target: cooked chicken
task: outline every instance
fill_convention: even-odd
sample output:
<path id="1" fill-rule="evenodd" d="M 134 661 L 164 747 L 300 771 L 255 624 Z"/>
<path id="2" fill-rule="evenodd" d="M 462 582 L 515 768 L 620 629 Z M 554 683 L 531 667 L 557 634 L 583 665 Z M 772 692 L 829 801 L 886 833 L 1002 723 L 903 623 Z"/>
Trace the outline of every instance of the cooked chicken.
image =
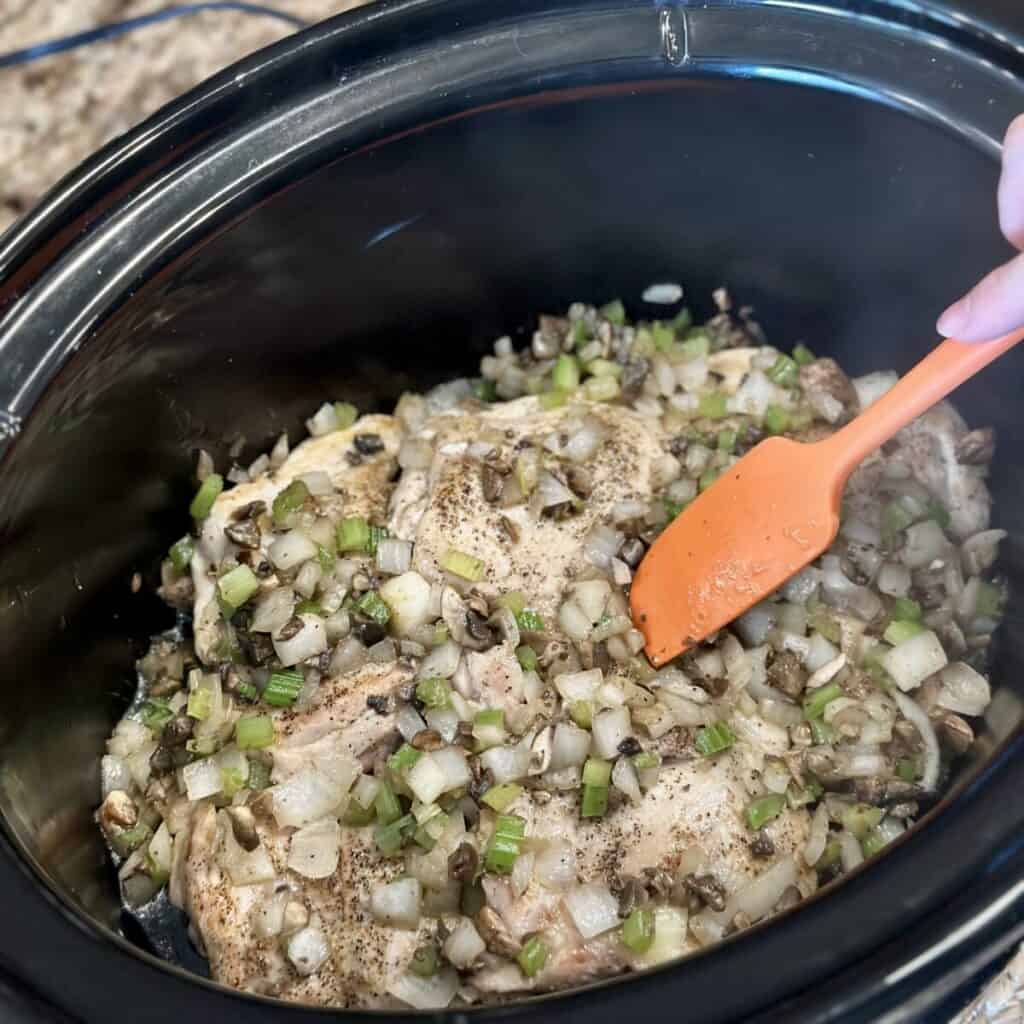
<path id="1" fill-rule="evenodd" d="M 527 443 L 546 452 L 561 452 L 571 440 L 567 424 L 581 418 L 576 406 L 544 412 L 533 397 L 494 406 L 476 414 L 462 412 L 440 415 L 428 423 L 427 436 L 433 433 L 434 457 L 429 469 L 404 472 L 393 496 L 390 528 L 395 535 L 415 542 L 414 568 L 431 581 L 445 579 L 440 562 L 452 547 L 481 559 L 487 570 L 483 582 L 508 590 L 521 590 L 541 616 L 553 615 L 566 584 L 586 565 L 582 541 L 594 525 L 607 520 L 614 504 L 628 500 L 649 501 L 655 492 L 654 463 L 665 454 L 659 424 L 623 407 L 589 403 L 584 410 L 606 437 L 586 466 L 590 477 L 588 494 L 578 513 L 566 518 L 536 516 L 528 503 L 507 507 L 486 500 L 479 457 L 473 458 L 478 446 L 493 443 L 496 464 L 504 475 L 513 472 L 514 459 Z"/>
<path id="2" fill-rule="evenodd" d="M 276 495 L 292 481 L 309 473 L 326 473 L 339 492 L 329 500 L 347 515 L 380 516 L 386 508 L 400 437 L 394 417 L 376 415 L 363 417 L 351 428 L 308 439 L 294 449 L 278 470 L 240 484 L 221 494 L 203 524 L 192 562 L 192 574 L 195 593 L 193 615 L 196 653 L 205 664 L 215 664 L 221 659 L 216 652 L 222 638 L 219 629 L 220 613 L 215 590 L 216 568 L 223 559 L 238 552 L 241 548 L 225 533 L 237 523 L 237 517 L 255 502 L 263 502 L 269 510 Z M 347 457 L 354 452 L 355 437 L 376 434 L 383 444 L 379 453 L 360 457 L 357 463 Z M 265 555 L 269 537 L 265 534 L 258 550 Z M 325 514 L 331 509 L 324 505 Z"/>
<path id="3" fill-rule="evenodd" d="M 672 518 L 767 433 L 817 440 L 878 399 L 897 378 L 884 372 L 850 381 L 833 360 L 768 347 L 759 328 L 718 292 L 719 314 L 701 328 L 686 319 L 629 326 L 621 302 L 544 319 L 528 353 L 500 338 L 475 381 L 455 380 L 339 431 L 355 410 L 326 403 L 309 422 L 315 435 L 263 473 L 208 502 L 209 485 L 197 494 L 198 537 L 177 541 L 161 569 L 162 595 L 179 610 L 192 607 L 194 643 L 186 628 L 155 642 L 140 664 L 140 696 L 109 738 L 97 821 L 116 855 L 125 903 L 142 906 L 165 884 L 220 983 L 321 1007 L 437 1010 L 573 986 L 673 960 L 780 911 L 882 849 L 909 826 L 951 755 L 967 748 L 992 695 L 979 663 L 1006 599 L 994 567 L 1002 531 L 990 531 L 984 474 L 994 443 L 941 403 L 861 465 L 846 491 L 843 532 L 831 551 L 733 624 L 657 672 L 643 656 L 643 635 L 629 619 L 629 585 L 647 549 Z"/>
<path id="4" fill-rule="evenodd" d="M 759 859 L 752 852 L 742 814 L 750 799 L 743 782 L 746 772 L 742 759 L 733 753 L 710 761 L 695 759 L 664 765 L 656 785 L 646 793 L 639 805 L 624 801 L 603 819 L 580 821 L 575 793 L 554 793 L 548 802 L 537 802 L 524 794 L 513 809 L 527 820 L 527 834 L 543 839 L 569 841 L 575 852 L 579 879 L 602 881 L 615 890 L 626 879 L 637 879 L 660 869 L 676 880 L 682 858 L 701 864 L 700 873 L 711 872 L 727 893 L 736 892 L 784 858 L 797 858 L 799 886 L 807 894 L 816 888 L 814 873 L 798 857 L 808 837 L 810 818 L 804 810 L 787 810 L 763 829 L 775 848 L 772 860 Z M 501 918 L 518 941 L 533 933 L 544 932 L 559 951 L 533 980 L 497 967 L 485 969 L 473 977 L 473 984 L 482 991 L 506 992 L 558 988 L 570 978 L 577 984 L 643 964 L 643 960 L 616 939 L 601 935 L 585 943 L 566 914 L 561 893 L 547 889 L 534 880 L 519 899 L 508 897 Z M 687 953 L 700 947 L 691 937 L 685 946 Z"/>

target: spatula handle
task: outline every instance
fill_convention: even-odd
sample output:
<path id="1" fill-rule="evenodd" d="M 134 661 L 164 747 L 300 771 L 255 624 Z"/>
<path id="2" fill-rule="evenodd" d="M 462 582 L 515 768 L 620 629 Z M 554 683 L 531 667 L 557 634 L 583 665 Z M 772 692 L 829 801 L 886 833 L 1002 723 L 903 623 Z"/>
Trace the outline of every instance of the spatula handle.
<path id="1" fill-rule="evenodd" d="M 985 343 L 967 343 L 954 340 L 945 340 L 908 372 L 884 395 L 847 425 L 820 444 L 830 450 L 834 465 L 844 481 L 860 462 L 914 419 L 923 413 L 987 365 L 1024 340 L 1024 327 L 995 340 Z"/>

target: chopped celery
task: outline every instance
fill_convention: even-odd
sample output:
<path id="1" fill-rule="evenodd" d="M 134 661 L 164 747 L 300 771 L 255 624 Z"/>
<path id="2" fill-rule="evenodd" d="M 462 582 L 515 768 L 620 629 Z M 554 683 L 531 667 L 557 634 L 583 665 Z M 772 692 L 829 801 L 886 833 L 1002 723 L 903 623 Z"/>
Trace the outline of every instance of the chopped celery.
<path id="1" fill-rule="evenodd" d="M 579 727 L 585 729 L 590 729 L 592 725 L 594 709 L 591 701 L 587 700 L 574 700 L 569 705 L 568 711 L 573 722 Z"/>
<path id="2" fill-rule="evenodd" d="M 536 670 L 538 663 L 538 655 L 533 649 L 527 645 L 520 645 L 515 652 L 520 665 L 525 671 L 532 671 Z"/>
<path id="3" fill-rule="evenodd" d="M 496 603 L 499 608 L 506 608 L 511 611 L 517 616 L 522 613 L 525 607 L 525 599 L 522 593 L 518 591 L 511 591 L 501 595 L 498 599 Z"/>
<path id="4" fill-rule="evenodd" d="M 383 781 L 375 796 L 374 805 L 378 822 L 382 825 L 389 825 L 401 819 L 402 815 L 402 809 L 397 797 L 390 785 Z M 407 816 L 411 822 L 411 816 Z"/>
<path id="5" fill-rule="evenodd" d="M 523 945 L 517 956 L 517 961 L 524 975 L 529 978 L 534 977 L 546 964 L 549 952 L 547 946 L 540 936 L 533 934 Z"/>
<path id="6" fill-rule="evenodd" d="M 607 787 L 610 783 L 612 766 L 609 761 L 596 758 L 588 758 L 584 765 L 582 773 L 582 781 L 585 786 Z"/>
<path id="7" fill-rule="evenodd" d="M 724 393 L 718 392 L 712 392 L 700 396 L 698 407 L 698 412 L 700 416 L 712 419 L 721 419 L 727 415 L 727 399 Z"/>
<path id="8" fill-rule="evenodd" d="M 691 311 L 684 306 L 676 315 L 671 322 L 672 326 L 677 333 L 686 332 L 691 328 L 693 320 Z"/>
<path id="9" fill-rule="evenodd" d="M 486 869 L 498 873 L 510 873 L 520 852 L 520 847 L 525 831 L 525 820 L 517 816 L 499 814 L 495 825 L 495 829 L 486 849 L 484 861 Z"/>
<path id="10" fill-rule="evenodd" d="M 662 498 L 662 504 L 664 508 L 668 522 L 673 521 L 684 509 L 687 503 L 674 501 L 667 498 Z"/>
<path id="11" fill-rule="evenodd" d="M 606 813 L 607 809 L 610 789 L 608 785 L 601 786 L 584 784 L 582 788 L 581 811 L 581 817 L 586 818 L 601 817 Z"/>
<path id="12" fill-rule="evenodd" d="M 220 795 L 229 799 L 246 786 L 247 782 L 248 774 L 236 768 L 221 768 L 221 788 Z"/>
<path id="13" fill-rule="evenodd" d="M 141 706 L 139 710 L 139 717 L 143 724 L 154 733 L 159 734 L 170 719 L 174 717 L 174 712 L 170 710 L 167 701 L 161 698 L 149 698 Z"/>
<path id="14" fill-rule="evenodd" d="M 525 632 L 538 632 L 543 631 L 545 627 L 543 620 L 538 613 L 530 609 L 526 608 L 516 614 L 516 621 L 519 629 Z"/>
<path id="15" fill-rule="evenodd" d="M 764 428 L 771 434 L 781 434 L 786 430 L 790 423 L 790 418 L 788 412 L 779 406 L 774 404 L 768 406 L 764 414 L 763 423 Z"/>
<path id="16" fill-rule="evenodd" d="M 308 488 L 302 480 L 293 480 L 290 484 L 277 494 L 272 505 L 272 514 L 275 525 L 282 526 L 286 524 L 291 516 L 302 508 L 306 500 L 310 495 Z"/>
<path id="17" fill-rule="evenodd" d="M 209 688 L 202 686 L 193 690 L 189 695 L 186 707 L 186 711 L 188 716 L 198 720 L 203 720 L 208 717 L 212 709 L 212 692 Z"/>
<path id="18" fill-rule="evenodd" d="M 223 604 L 235 611 L 247 602 L 256 592 L 259 588 L 259 582 L 249 565 L 238 565 L 219 578 L 217 582 L 218 595 Z"/>
<path id="19" fill-rule="evenodd" d="M 572 339 L 574 348 L 581 348 L 589 339 L 589 333 L 586 323 L 582 318 L 573 322 L 572 333 Z"/>
<path id="20" fill-rule="evenodd" d="M 575 356 L 563 353 L 558 358 L 552 372 L 552 379 L 553 389 L 559 391 L 571 391 L 577 388 L 580 382 L 580 371 L 579 362 Z"/>
<path id="21" fill-rule="evenodd" d="M 820 799 L 824 792 L 823 788 L 816 780 L 808 779 L 806 785 L 801 788 L 796 787 L 792 782 L 788 788 L 785 795 L 790 806 L 796 808 L 810 804 Z"/>
<path id="22" fill-rule="evenodd" d="M 480 559 L 467 553 L 459 551 L 450 547 L 440 561 L 442 569 L 464 579 L 474 582 L 480 581 L 485 573 L 485 563 Z"/>
<path id="23" fill-rule="evenodd" d="M 499 813 L 503 813 L 518 797 L 522 792 L 522 786 L 514 783 L 504 783 L 490 787 L 481 797 L 480 801 Z"/>
<path id="24" fill-rule="evenodd" d="M 799 371 L 797 363 L 787 355 L 780 354 L 767 372 L 767 376 L 776 384 L 785 388 L 792 388 L 797 384 Z"/>
<path id="25" fill-rule="evenodd" d="M 829 703 L 842 695 L 842 689 L 838 684 L 833 682 L 811 691 L 804 701 L 803 706 L 805 719 L 810 720 L 819 718 L 823 715 L 825 708 Z"/>
<path id="26" fill-rule="evenodd" d="M 262 696 L 265 703 L 279 707 L 291 706 L 296 700 L 304 685 L 304 678 L 302 673 L 294 670 L 280 670 L 272 673 L 263 692 Z"/>
<path id="27" fill-rule="evenodd" d="M 640 954 L 647 952 L 653 943 L 655 935 L 655 922 L 653 910 L 646 907 L 636 907 L 628 916 L 621 927 L 621 937 L 624 944 L 634 952 Z"/>
<path id="28" fill-rule="evenodd" d="M 386 527 L 370 525 L 369 530 L 369 536 L 366 547 L 366 552 L 371 555 L 376 555 L 380 541 L 389 538 L 389 532 Z"/>
<path id="29" fill-rule="evenodd" d="M 734 450 L 737 440 L 737 432 L 734 430 L 721 430 L 717 437 L 717 449 L 721 452 L 731 455 Z"/>
<path id="30" fill-rule="evenodd" d="M 909 620 L 894 620 L 887 627 L 883 635 L 884 640 L 894 646 L 924 631 L 924 627 L 919 621 Z"/>
<path id="31" fill-rule="evenodd" d="M 862 839 L 879 824 L 884 814 L 884 809 L 861 803 L 857 803 L 846 809 L 843 814 L 841 820 L 843 827 L 857 838 Z"/>
<path id="32" fill-rule="evenodd" d="M 324 612 L 322 606 L 316 601 L 309 598 L 298 603 L 295 607 L 295 615 L 309 614 L 324 617 Z"/>
<path id="33" fill-rule="evenodd" d="M 169 551 L 169 557 L 174 568 L 179 573 L 185 573 L 189 568 L 194 552 L 194 541 L 190 535 L 186 535 L 173 544 Z"/>
<path id="34" fill-rule="evenodd" d="M 720 474 L 719 470 L 714 468 L 708 467 L 701 475 L 698 482 L 699 490 L 702 492 L 711 486 L 717 479 Z"/>
<path id="35" fill-rule="evenodd" d="M 497 400 L 498 396 L 496 383 L 492 380 L 482 378 L 474 381 L 472 386 L 474 395 L 479 401 L 486 403 L 491 403 Z"/>
<path id="36" fill-rule="evenodd" d="M 370 526 L 365 517 L 357 516 L 343 518 L 336 529 L 338 550 L 342 552 L 360 552 L 365 551 L 370 540 Z"/>
<path id="37" fill-rule="evenodd" d="M 235 737 L 237 745 L 240 749 L 257 749 L 269 746 L 273 743 L 275 734 L 273 721 L 268 715 L 242 717 L 238 720 L 235 727 Z"/>
<path id="38" fill-rule="evenodd" d="M 861 840 L 861 846 L 862 852 L 865 858 L 870 858 L 879 852 L 887 845 L 889 840 L 876 828 L 867 833 Z"/>
<path id="39" fill-rule="evenodd" d="M 626 315 L 624 306 L 621 300 L 616 298 L 598 309 L 599 315 L 617 326 L 624 326 L 626 319 Z"/>
<path id="40" fill-rule="evenodd" d="M 432 977 L 437 974 L 440 966 L 440 961 L 437 947 L 433 945 L 422 945 L 415 951 L 409 965 L 409 971 L 419 977 L 425 978 Z"/>
<path id="41" fill-rule="evenodd" d="M 354 799 L 348 802 L 343 820 L 344 824 L 353 827 L 364 827 L 372 823 L 375 819 L 375 809 L 372 803 L 369 808 L 364 808 Z"/>
<path id="42" fill-rule="evenodd" d="M 123 831 L 110 837 L 110 843 L 115 852 L 122 858 L 126 857 L 151 837 L 152 833 L 151 828 L 141 823 L 128 830 Z"/>
<path id="43" fill-rule="evenodd" d="M 731 747 L 736 740 L 728 725 L 724 722 L 716 722 L 698 729 L 695 739 L 695 745 L 699 753 L 705 756 L 711 756 L 721 752 Z"/>
<path id="44" fill-rule="evenodd" d="M 979 585 L 975 609 L 976 614 L 981 617 L 992 618 L 997 618 L 1001 617 L 1004 598 L 1004 592 L 998 585 L 984 581 L 980 581 Z"/>
<path id="45" fill-rule="evenodd" d="M 222 476 L 212 472 L 202 483 L 192 501 L 189 510 L 192 518 L 198 521 L 206 518 L 209 514 L 216 499 L 222 491 L 224 482 Z"/>
<path id="46" fill-rule="evenodd" d="M 951 520 L 951 516 L 948 510 L 940 503 L 933 499 L 926 504 L 927 517 L 935 522 L 944 530 L 950 526 Z"/>
<path id="47" fill-rule="evenodd" d="M 668 351 L 675 341 L 675 332 L 673 328 L 660 322 L 656 321 L 651 325 L 651 333 L 654 345 L 656 349 L 663 352 Z"/>
<path id="48" fill-rule="evenodd" d="M 317 560 L 322 572 L 326 574 L 333 571 L 335 564 L 335 556 L 328 548 L 322 545 L 317 545 Z"/>
<path id="49" fill-rule="evenodd" d="M 908 598 L 902 597 L 895 600 L 893 607 L 893 619 L 907 621 L 919 621 L 923 614 L 921 606 L 918 602 Z"/>
<path id="50" fill-rule="evenodd" d="M 422 756 L 421 752 L 407 743 L 403 743 L 401 747 L 387 759 L 387 766 L 394 775 L 399 777 L 405 774 Z"/>
<path id="51" fill-rule="evenodd" d="M 620 387 L 617 378 L 613 376 L 595 376 L 587 379 L 583 385 L 584 397 L 591 401 L 598 402 L 612 401 L 620 395 Z"/>
<path id="52" fill-rule="evenodd" d="M 809 725 L 813 742 L 818 745 L 823 745 L 831 743 L 835 738 L 835 730 L 829 725 L 819 718 L 814 718 L 809 721 Z"/>
<path id="53" fill-rule="evenodd" d="M 917 518 L 899 501 L 892 501 L 885 506 L 882 513 L 882 534 L 885 539 L 892 540 L 901 531 L 913 524 Z"/>
<path id="54" fill-rule="evenodd" d="M 613 377 L 617 378 L 622 375 L 623 369 L 621 364 L 605 359 L 595 359 L 586 365 L 586 371 L 595 377 Z"/>
<path id="55" fill-rule="evenodd" d="M 381 626 L 386 626 L 391 616 L 391 611 L 389 607 L 376 591 L 371 590 L 362 595 L 356 603 L 355 608 L 365 616 Z"/>
<path id="56" fill-rule="evenodd" d="M 416 696 L 427 708 L 440 709 L 448 707 L 451 702 L 451 690 L 448 682 L 439 677 L 432 677 L 419 681 L 416 688 Z"/>
<path id="57" fill-rule="evenodd" d="M 833 644 L 839 644 L 841 637 L 841 631 L 838 623 L 829 612 L 819 606 L 819 609 L 812 613 L 808 620 L 808 625 Z"/>
<path id="58" fill-rule="evenodd" d="M 916 759 L 912 758 L 902 758 L 897 761 L 896 770 L 897 777 L 906 782 L 911 783 L 916 781 L 918 774 L 918 768 Z"/>
<path id="59" fill-rule="evenodd" d="M 541 408 L 547 412 L 565 405 L 569 396 L 567 391 L 559 389 L 556 389 L 542 393 L 538 397 L 538 401 Z"/>
<path id="60" fill-rule="evenodd" d="M 478 712 L 473 720 L 472 732 L 478 752 L 485 750 L 503 743 L 507 735 L 504 722 L 504 712 L 500 709 L 492 709 Z"/>
<path id="61" fill-rule="evenodd" d="M 249 766 L 249 775 L 247 783 L 249 789 L 260 791 L 269 787 L 270 783 L 270 774 L 271 770 L 269 765 L 262 761 L 256 760 L 251 760 Z"/>
<path id="62" fill-rule="evenodd" d="M 661 758 L 657 753 L 649 751 L 644 751 L 633 756 L 631 760 L 634 767 L 637 771 L 643 771 L 659 767 L 661 763 Z"/>
<path id="63" fill-rule="evenodd" d="M 747 806 L 745 814 L 746 822 L 749 828 L 754 831 L 761 829 L 764 825 L 778 816 L 786 805 L 786 799 L 783 794 L 771 793 L 755 799 Z"/>
<path id="64" fill-rule="evenodd" d="M 710 339 L 705 333 L 697 333 L 688 336 L 681 343 L 679 347 L 682 355 L 688 361 L 706 357 L 710 351 Z"/>
<path id="65" fill-rule="evenodd" d="M 387 857 L 393 857 L 399 854 L 409 834 L 413 831 L 415 823 L 411 815 L 406 815 L 397 818 L 387 823 L 378 824 L 375 831 L 375 841 L 381 853 Z"/>
<path id="66" fill-rule="evenodd" d="M 801 343 L 795 346 L 792 353 L 792 357 L 795 363 L 799 366 L 807 365 L 815 360 L 815 354 L 805 345 Z"/>
<path id="67" fill-rule="evenodd" d="M 352 426 L 356 421 L 359 415 L 356 407 L 350 403 L 344 402 L 334 402 L 334 409 L 338 424 L 338 429 L 346 429 Z"/>

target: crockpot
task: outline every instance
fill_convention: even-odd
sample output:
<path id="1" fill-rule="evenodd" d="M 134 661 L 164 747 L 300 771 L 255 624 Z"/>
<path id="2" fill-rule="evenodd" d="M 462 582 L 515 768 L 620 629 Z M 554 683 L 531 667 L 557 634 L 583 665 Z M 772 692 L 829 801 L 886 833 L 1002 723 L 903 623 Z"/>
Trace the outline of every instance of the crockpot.
<path id="1" fill-rule="evenodd" d="M 836 355 L 853 373 L 911 365 L 933 342 L 934 315 L 982 272 L 1007 256 L 993 214 L 1001 132 L 1024 104 L 1024 16 L 996 0 L 956 5 L 907 0 L 729 0 L 661 5 L 630 0 L 395 0 L 327 22 L 233 66 L 108 147 L 58 186 L 0 242 L 0 899 L 0 998 L 27 1021 L 315 1021 L 323 1012 L 233 993 L 206 980 L 179 918 L 124 915 L 91 813 L 99 801 L 98 763 L 105 737 L 131 697 L 140 643 L 170 622 L 170 612 L 128 583 L 137 571 L 151 584 L 162 552 L 183 529 L 195 450 L 258 452 L 328 396 L 383 410 L 402 392 L 469 371 L 497 335 L 529 331 L 532 314 L 580 300 L 636 299 L 652 280 L 681 280 L 697 306 L 720 282 L 757 309 L 770 337 Z M 613 983 L 471 1015 L 485 1019 L 620 1021 L 629 1012 L 691 1020 L 901 1020 L 941 1014 L 1024 936 L 1024 635 L 1015 601 L 997 643 L 995 700 L 973 756 L 959 766 L 946 797 L 876 861 L 794 910 L 679 964 Z M 1012 585 L 1024 565 L 1017 510 L 1024 504 L 1023 349 L 964 388 L 956 400 L 972 423 L 995 425 L 1000 441 L 992 479 L 997 523 L 1010 531 L 1004 565 Z"/>

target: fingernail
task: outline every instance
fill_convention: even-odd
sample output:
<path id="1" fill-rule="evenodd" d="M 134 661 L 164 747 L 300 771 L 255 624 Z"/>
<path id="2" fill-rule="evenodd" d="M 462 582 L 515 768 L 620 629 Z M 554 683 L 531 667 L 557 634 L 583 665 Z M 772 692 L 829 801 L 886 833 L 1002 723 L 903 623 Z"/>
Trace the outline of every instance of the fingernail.
<path id="1" fill-rule="evenodd" d="M 952 305 L 942 314 L 937 323 L 937 329 L 940 334 L 947 337 L 954 336 L 966 328 L 970 320 L 970 306 L 969 297 L 965 297 Z"/>

